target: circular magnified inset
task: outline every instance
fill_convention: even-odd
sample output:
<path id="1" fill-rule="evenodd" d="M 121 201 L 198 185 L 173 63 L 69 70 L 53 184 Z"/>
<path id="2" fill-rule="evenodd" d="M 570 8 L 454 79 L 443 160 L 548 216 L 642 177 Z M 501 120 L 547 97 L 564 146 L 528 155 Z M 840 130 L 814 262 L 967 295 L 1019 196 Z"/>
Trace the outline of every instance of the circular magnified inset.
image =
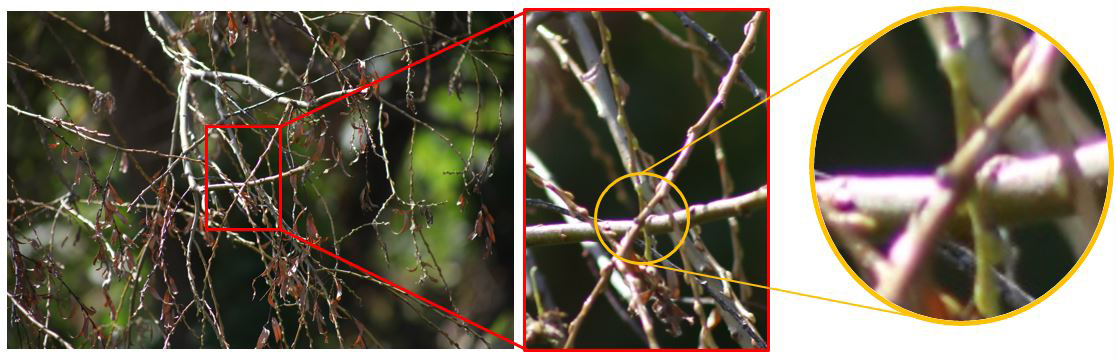
<path id="1" fill-rule="evenodd" d="M 1076 61 L 1049 35 L 1019 18 L 983 8 L 945 8 L 919 13 L 891 25 L 863 45 L 835 79 L 820 111 L 812 151 L 812 185 L 820 223 L 841 263 L 873 295 L 904 314 L 938 323 L 964 325 L 997 321 L 1025 311 L 1057 290 L 1075 271 L 1090 250 L 1102 223 L 1111 186 L 1111 145 L 1106 119 L 1093 87 Z"/>

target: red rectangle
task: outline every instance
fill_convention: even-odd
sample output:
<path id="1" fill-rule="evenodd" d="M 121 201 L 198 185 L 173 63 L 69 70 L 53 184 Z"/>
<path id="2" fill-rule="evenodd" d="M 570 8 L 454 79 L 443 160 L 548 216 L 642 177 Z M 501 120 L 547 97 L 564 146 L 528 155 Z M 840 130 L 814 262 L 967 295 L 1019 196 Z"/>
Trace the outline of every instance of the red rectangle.
<path id="1" fill-rule="evenodd" d="M 589 11 L 610 12 L 637 11 L 684 11 L 729 12 L 766 11 L 766 61 L 767 77 L 765 87 L 767 94 L 770 90 L 770 31 L 771 13 L 769 8 L 601 8 L 525 8 L 522 20 L 523 38 L 522 50 L 523 98 L 523 121 L 528 118 L 526 87 L 528 65 L 526 60 L 528 35 L 527 22 L 530 12 L 539 11 L 566 12 L 585 12 Z M 526 352 L 698 352 L 769 352 L 772 341 L 772 333 L 770 333 L 770 298 L 768 289 L 757 290 L 768 293 L 766 308 L 767 315 L 766 320 L 767 329 L 766 348 L 748 349 L 539 349 L 529 348 L 527 342 L 527 331 L 528 308 L 523 308 L 523 336 L 522 343 Z M 523 301 L 527 296 L 528 283 L 527 254 L 528 247 L 526 242 L 527 212 L 523 212 Z M 767 197 L 766 225 L 767 249 L 766 262 L 767 272 L 765 285 L 770 285 L 770 260 L 769 197 Z M 770 189 L 769 137 L 770 107 L 768 103 L 766 108 L 767 155 L 767 172 L 766 179 L 767 189 Z M 526 197 L 528 189 L 525 174 L 526 169 L 523 163 L 522 183 L 523 187 L 523 210 L 527 210 Z M 522 124 L 523 139 L 527 139 L 527 126 Z M 527 144 L 523 141 L 523 162 L 527 151 Z"/>
<path id="2" fill-rule="evenodd" d="M 204 200 L 203 204 L 204 208 L 203 229 L 209 232 L 278 232 L 282 231 L 282 224 L 278 224 L 273 227 L 210 227 L 209 197 L 210 193 L 209 171 L 210 167 L 209 152 L 209 137 L 211 129 L 224 128 L 253 128 L 276 129 L 277 133 L 278 165 L 278 173 L 276 181 L 277 207 L 278 213 L 282 218 L 283 212 L 283 128 L 281 125 L 254 125 L 232 124 L 217 124 L 215 125 L 205 125 L 204 137 L 204 160 L 205 164 L 204 179 Z"/>

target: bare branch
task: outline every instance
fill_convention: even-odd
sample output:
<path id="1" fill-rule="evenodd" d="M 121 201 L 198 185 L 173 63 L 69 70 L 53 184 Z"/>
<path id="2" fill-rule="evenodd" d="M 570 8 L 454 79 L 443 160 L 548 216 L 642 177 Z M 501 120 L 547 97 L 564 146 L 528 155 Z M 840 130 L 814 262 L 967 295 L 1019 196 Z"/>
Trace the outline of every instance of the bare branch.
<path id="1" fill-rule="evenodd" d="M 705 204 L 691 205 L 689 209 L 693 225 L 739 216 L 764 207 L 768 194 L 765 186 L 754 191 L 734 197 L 722 199 Z M 526 241 L 528 246 L 544 246 L 575 243 L 595 238 L 595 231 L 589 223 L 568 223 L 565 224 L 528 226 L 526 230 Z M 680 210 L 670 215 L 652 215 L 642 229 L 653 234 L 659 234 L 666 233 L 683 228 L 685 221 L 685 210 Z M 630 220 L 617 220 L 615 221 L 599 221 L 599 227 L 602 232 L 617 236 L 629 231 L 634 226 L 634 222 Z"/>
<path id="2" fill-rule="evenodd" d="M 7 296 L 11 305 L 13 305 L 25 318 L 29 323 L 35 326 L 43 332 L 55 339 L 67 349 L 73 349 L 73 347 L 65 340 L 55 332 L 51 330 L 37 320 L 8 292 Z"/>
<path id="3" fill-rule="evenodd" d="M 127 148 L 116 145 L 97 138 L 95 137 L 108 137 L 108 134 L 103 133 L 74 124 L 57 119 L 53 119 L 23 110 L 12 105 L 8 104 L 7 107 L 11 110 L 21 115 L 27 116 L 40 121 L 47 125 L 58 127 L 74 134 L 88 141 L 102 145 L 123 152 L 148 154 L 163 157 L 185 160 L 201 164 L 201 160 L 183 156 L 162 153 L 157 151 L 146 149 L 139 149 Z"/>
<path id="4" fill-rule="evenodd" d="M 1030 158 L 1002 155 L 994 157 L 981 167 L 975 178 L 974 186 L 978 197 L 991 206 L 992 221 L 1007 225 L 1021 224 L 1073 214 L 1073 208 L 1058 155 L 1051 154 Z M 907 220 L 909 216 L 938 191 L 940 186 L 937 177 L 932 175 L 888 175 L 882 176 L 834 175 L 816 181 L 817 196 L 822 205 L 845 214 L 862 216 L 874 221 L 873 228 L 861 230 L 873 234 L 885 235 L 893 232 Z M 1075 153 L 1075 158 L 1086 179 L 1096 189 L 1102 189 L 1107 185 L 1109 169 L 1109 151 L 1107 141 L 1103 140 L 1081 147 Z M 963 215 L 954 215 L 946 221 L 950 228 L 967 227 L 968 218 Z"/>

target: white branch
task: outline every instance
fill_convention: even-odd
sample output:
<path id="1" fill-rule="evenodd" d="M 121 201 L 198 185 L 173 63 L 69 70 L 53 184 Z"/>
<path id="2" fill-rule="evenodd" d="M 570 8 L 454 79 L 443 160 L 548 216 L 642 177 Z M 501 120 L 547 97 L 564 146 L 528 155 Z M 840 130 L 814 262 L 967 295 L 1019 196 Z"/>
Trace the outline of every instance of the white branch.
<path id="1" fill-rule="evenodd" d="M 981 167 L 975 178 L 977 196 L 986 204 L 990 204 L 994 222 L 1006 225 L 1020 224 L 1068 215 L 1074 212 L 1058 155 L 1051 154 L 1030 158 L 1002 155 L 994 157 Z M 816 192 L 822 208 L 875 221 L 872 229 L 860 229 L 860 231 L 877 235 L 891 235 L 906 222 L 912 213 L 940 188 L 937 178 L 931 175 L 891 175 L 885 176 L 838 175 L 816 180 Z M 1107 187 L 1109 171 L 1109 148 L 1106 140 L 1102 140 L 1081 147 L 1075 151 L 1075 158 L 1086 179 L 1099 191 Z M 967 227 L 968 218 L 961 215 L 954 215 L 949 221 L 949 227 Z"/>
<path id="2" fill-rule="evenodd" d="M 693 226 L 702 223 L 720 220 L 741 215 L 760 208 L 765 207 L 768 194 L 766 186 L 757 190 L 735 197 L 715 201 L 705 204 L 694 205 L 689 207 Z M 575 243 L 595 239 L 595 231 L 589 223 L 568 223 L 564 224 L 529 226 L 526 230 L 526 241 L 528 246 L 539 246 Z M 642 229 L 656 235 L 683 229 L 685 221 L 685 210 L 680 210 L 670 215 L 663 214 L 651 216 Z M 600 231 L 616 236 L 623 234 L 635 226 L 632 220 L 616 220 L 614 221 L 599 221 Z"/>

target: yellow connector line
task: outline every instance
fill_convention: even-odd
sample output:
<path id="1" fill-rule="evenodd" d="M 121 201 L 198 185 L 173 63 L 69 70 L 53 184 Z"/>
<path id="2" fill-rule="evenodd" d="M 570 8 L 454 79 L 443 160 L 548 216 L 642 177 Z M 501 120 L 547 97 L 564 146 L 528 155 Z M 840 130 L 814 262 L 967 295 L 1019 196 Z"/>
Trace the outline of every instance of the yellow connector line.
<path id="1" fill-rule="evenodd" d="M 829 65 L 862 46 L 871 38 L 853 46 L 806 74 L 721 124 L 648 167 L 644 172 L 649 172 L 654 168 L 717 131 L 751 111 L 764 104 L 774 97 L 778 95 Z M 709 278 L 759 288 L 826 301 L 877 311 L 892 314 L 905 315 L 899 311 L 865 305 L 783 289 L 711 275 L 655 264 L 651 266 L 663 269 L 688 274 L 693 276 Z"/>

